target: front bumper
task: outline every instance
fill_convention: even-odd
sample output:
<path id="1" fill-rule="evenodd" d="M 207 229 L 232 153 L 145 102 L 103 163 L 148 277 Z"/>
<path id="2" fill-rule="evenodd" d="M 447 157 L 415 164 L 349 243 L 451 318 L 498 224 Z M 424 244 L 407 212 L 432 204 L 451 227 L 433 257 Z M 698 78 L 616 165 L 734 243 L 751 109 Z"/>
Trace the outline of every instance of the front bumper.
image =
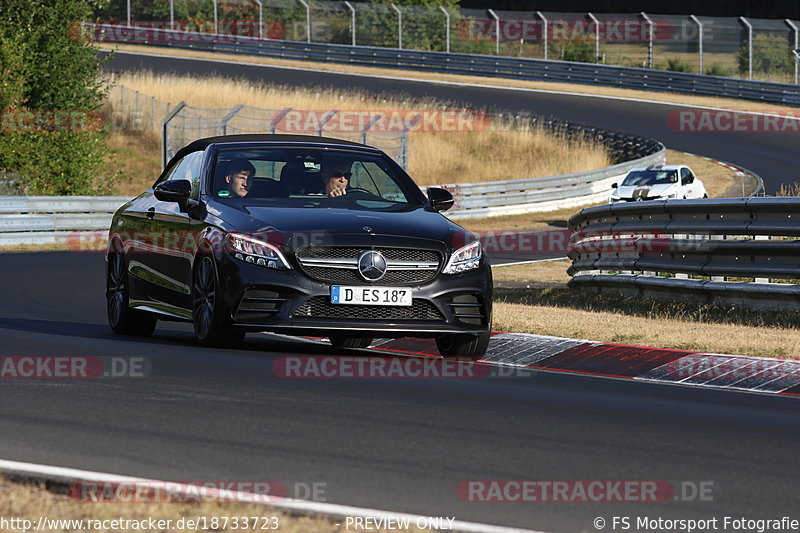
<path id="1" fill-rule="evenodd" d="M 491 327 L 492 287 L 491 270 L 485 255 L 478 269 L 455 275 L 438 275 L 425 284 L 411 285 L 413 302 L 411 307 L 372 306 L 330 304 L 330 283 L 313 280 L 297 269 L 287 270 L 275 270 L 244 262 L 223 251 L 217 257 L 220 285 L 234 324 L 252 331 L 270 331 L 296 335 L 326 336 L 330 333 L 346 331 L 352 335 L 396 337 L 431 337 L 451 333 L 477 335 L 489 332 Z"/>

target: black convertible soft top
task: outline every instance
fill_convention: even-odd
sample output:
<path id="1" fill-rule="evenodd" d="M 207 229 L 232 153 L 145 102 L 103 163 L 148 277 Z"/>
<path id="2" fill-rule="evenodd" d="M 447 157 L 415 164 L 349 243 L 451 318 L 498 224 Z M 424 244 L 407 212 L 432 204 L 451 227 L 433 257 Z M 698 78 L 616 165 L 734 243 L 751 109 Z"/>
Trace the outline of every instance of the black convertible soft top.
<path id="1" fill-rule="evenodd" d="M 271 134 L 241 134 L 237 135 L 232 135 L 209 137 L 196 140 L 179 150 L 175 155 L 173 159 L 182 157 L 189 153 L 203 150 L 212 144 L 221 143 L 248 143 L 253 142 L 276 143 L 298 143 L 337 146 L 355 147 L 368 150 L 374 152 L 379 152 L 379 150 L 360 143 L 338 139 L 307 135 Z"/>

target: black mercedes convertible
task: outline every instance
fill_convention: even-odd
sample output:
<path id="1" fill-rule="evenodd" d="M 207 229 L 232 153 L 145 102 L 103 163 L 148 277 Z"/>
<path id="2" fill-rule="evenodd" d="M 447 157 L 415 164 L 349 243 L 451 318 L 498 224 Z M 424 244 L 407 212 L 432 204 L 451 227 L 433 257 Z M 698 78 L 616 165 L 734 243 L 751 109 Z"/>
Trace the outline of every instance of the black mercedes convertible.
<path id="1" fill-rule="evenodd" d="M 491 268 L 477 238 L 439 213 L 453 206 L 453 196 L 446 190 L 430 187 L 425 196 L 400 166 L 380 150 L 356 143 L 319 137 L 279 135 L 238 135 L 200 139 L 179 150 L 152 187 L 120 208 L 114 215 L 109 235 L 106 284 L 108 319 L 114 333 L 149 336 L 160 319 L 192 322 L 197 340 L 207 346 L 233 346 L 249 331 L 269 331 L 292 335 L 329 337 L 334 347 L 363 349 L 376 337 L 433 337 L 443 356 L 480 356 L 485 353 L 490 333 L 492 302 Z"/>

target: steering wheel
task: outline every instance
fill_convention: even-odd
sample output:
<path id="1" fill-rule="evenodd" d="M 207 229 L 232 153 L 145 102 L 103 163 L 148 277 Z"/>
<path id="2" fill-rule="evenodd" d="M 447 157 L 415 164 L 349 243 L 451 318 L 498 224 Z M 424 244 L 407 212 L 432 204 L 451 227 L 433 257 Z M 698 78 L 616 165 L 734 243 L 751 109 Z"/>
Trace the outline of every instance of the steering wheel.
<path id="1" fill-rule="evenodd" d="M 366 193 L 370 195 L 375 196 L 376 195 L 372 192 L 366 189 L 359 187 L 351 187 L 347 189 L 346 189 L 348 194 L 352 192 L 361 192 Z"/>

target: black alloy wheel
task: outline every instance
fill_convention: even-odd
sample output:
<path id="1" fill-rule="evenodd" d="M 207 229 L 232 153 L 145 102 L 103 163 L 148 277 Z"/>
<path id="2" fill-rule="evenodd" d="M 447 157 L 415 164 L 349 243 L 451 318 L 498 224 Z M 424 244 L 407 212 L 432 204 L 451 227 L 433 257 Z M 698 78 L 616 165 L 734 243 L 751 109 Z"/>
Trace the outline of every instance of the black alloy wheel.
<path id="1" fill-rule="evenodd" d="M 157 317 L 150 313 L 129 308 L 129 283 L 125 255 L 118 240 L 114 240 L 109 249 L 107 267 L 107 288 L 106 292 L 108 321 L 112 331 L 117 334 L 141 336 L 148 336 L 153 333 L 157 323 Z"/>
<path id="2" fill-rule="evenodd" d="M 215 264 L 210 256 L 203 256 L 196 268 L 193 278 L 192 295 L 193 305 L 192 309 L 195 335 L 198 342 L 204 346 L 216 347 L 235 346 L 241 343 L 246 333 L 243 329 L 232 326 L 222 296 L 219 292 L 218 282 Z"/>

